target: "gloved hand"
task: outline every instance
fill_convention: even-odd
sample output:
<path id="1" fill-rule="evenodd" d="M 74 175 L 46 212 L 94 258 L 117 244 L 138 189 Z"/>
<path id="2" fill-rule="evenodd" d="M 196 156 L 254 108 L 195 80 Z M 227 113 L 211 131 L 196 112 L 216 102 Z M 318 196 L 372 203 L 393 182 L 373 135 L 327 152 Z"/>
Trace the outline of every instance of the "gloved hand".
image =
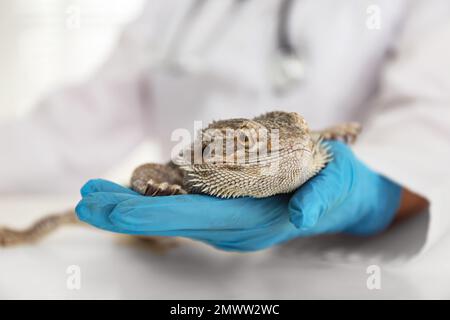
<path id="1" fill-rule="evenodd" d="M 144 197 L 128 189 L 104 180 L 91 180 L 82 188 L 81 193 L 83 198 L 77 206 L 76 211 L 80 219 L 97 227 L 119 233 L 162 236 L 180 236 L 202 241 L 224 250 L 247 251 L 262 249 L 301 236 L 343 232 L 360 235 L 370 235 L 384 230 L 391 222 L 400 204 L 401 187 L 371 170 L 356 158 L 347 146 L 339 142 L 329 142 L 334 159 L 317 175 L 293 193 L 260 199 L 247 198 L 221 199 L 204 195 L 183 195 L 159 197 Z"/>
<path id="2" fill-rule="evenodd" d="M 278 195 L 270 198 L 260 199 L 247 198 L 229 199 L 221 199 L 204 195 L 184 195 L 153 197 L 142 196 L 128 189 L 104 180 L 91 180 L 80 190 L 83 198 L 77 206 L 76 211 L 80 219 L 99 228 L 119 233 L 158 236 L 180 236 L 202 241 L 219 248 L 226 250 L 249 251 L 262 249 L 297 236 L 300 231 L 289 221 L 288 208 L 290 195 Z"/>
<path id="3" fill-rule="evenodd" d="M 401 200 L 402 187 L 388 179 L 373 171 L 358 159 L 354 155 L 350 148 L 341 142 L 328 142 L 333 154 L 333 160 L 317 175 L 297 190 L 291 198 L 289 205 L 290 220 L 306 234 L 311 235 L 327 233 L 346 233 L 365 236 L 379 233 L 389 226 L 399 208 Z"/>

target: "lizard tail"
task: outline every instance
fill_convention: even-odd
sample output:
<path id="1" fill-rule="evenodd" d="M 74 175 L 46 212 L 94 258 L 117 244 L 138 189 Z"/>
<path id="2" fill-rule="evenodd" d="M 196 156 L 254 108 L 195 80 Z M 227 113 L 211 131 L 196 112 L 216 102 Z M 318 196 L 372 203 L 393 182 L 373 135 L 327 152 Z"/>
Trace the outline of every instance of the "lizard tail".
<path id="1" fill-rule="evenodd" d="M 15 245 L 31 243 L 38 241 L 57 229 L 62 226 L 76 224 L 80 223 L 74 211 L 75 210 L 69 210 L 63 213 L 45 216 L 37 221 L 29 227 L 22 230 L 16 230 L 8 228 L 4 228 L 0 227 L 0 247 L 5 247 Z"/>

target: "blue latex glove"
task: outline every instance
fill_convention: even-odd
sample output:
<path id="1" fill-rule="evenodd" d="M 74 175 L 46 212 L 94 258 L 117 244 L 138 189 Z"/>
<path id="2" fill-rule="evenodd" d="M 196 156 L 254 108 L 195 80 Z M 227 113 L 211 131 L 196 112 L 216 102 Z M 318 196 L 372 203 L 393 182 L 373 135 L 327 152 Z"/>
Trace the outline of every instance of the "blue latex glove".
<path id="1" fill-rule="evenodd" d="M 317 175 L 292 194 L 279 195 L 262 199 L 245 198 L 231 199 L 221 199 L 204 195 L 183 195 L 159 197 L 144 197 L 128 189 L 104 180 L 91 180 L 82 188 L 81 193 L 83 198 L 77 206 L 76 211 L 80 219 L 102 229 L 120 233 L 146 235 L 187 237 L 202 241 L 224 250 L 249 251 L 261 249 L 301 236 L 343 232 L 360 235 L 371 235 L 384 230 L 391 222 L 400 204 L 401 187 L 371 170 L 355 157 L 352 152 L 345 144 L 338 142 L 329 142 L 334 159 Z"/>

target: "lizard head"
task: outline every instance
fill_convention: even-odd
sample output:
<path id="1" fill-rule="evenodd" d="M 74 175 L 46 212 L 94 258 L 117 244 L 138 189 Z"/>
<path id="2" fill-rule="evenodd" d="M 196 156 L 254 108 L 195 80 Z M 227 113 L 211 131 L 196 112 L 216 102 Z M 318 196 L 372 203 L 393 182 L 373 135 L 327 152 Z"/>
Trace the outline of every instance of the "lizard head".
<path id="1" fill-rule="evenodd" d="M 319 143 L 312 138 L 307 124 L 303 117 L 296 113 L 280 112 L 276 111 L 251 119 L 242 118 L 216 121 L 203 130 L 189 150 L 190 154 L 190 162 L 180 166 L 185 172 L 185 184 L 190 192 L 204 193 L 221 197 L 238 197 L 243 196 L 264 197 L 280 193 L 286 193 L 294 190 L 319 171 L 326 163 L 317 160 L 318 148 Z"/>

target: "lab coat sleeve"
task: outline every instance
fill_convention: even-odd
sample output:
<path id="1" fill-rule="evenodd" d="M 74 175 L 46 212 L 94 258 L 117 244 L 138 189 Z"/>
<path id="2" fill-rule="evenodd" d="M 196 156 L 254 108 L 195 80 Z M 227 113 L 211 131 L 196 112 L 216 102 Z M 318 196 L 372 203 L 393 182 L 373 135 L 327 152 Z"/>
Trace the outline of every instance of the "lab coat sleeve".
<path id="1" fill-rule="evenodd" d="M 369 166 L 411 190 L 427 198 L 430 203 L 427 239 L 423 249 L 425 250 L 443 235 L 450 232 L 450 61 L 450 3 L 446 1 L 436 1 L 425 3 L 424 1 L 412 7 L 398 38 L 394 40 L 396 44 L 382 72 L 379 93 L 373 103 L 372 112 L 359 142 L 355 147 L 355 151 Z"/>
<path id="2" fill-rule="evenodd" d="M 19 192 L 39 192 L 76 191 L 87 178 L 100 176 L 136 146 L 145 135 L 145 128 L 151 127 L 147 115 L 150 104 L 144 58 L 144 47 L 149 44 L 143 31 L 145 26 L 139 19 L 125 29 L 110 57 L 86 83 L 63 88 L 49 95 L 39 103 L 32 113 L 16 121 L 0 124 L 0 146 L 1 150 L 0 165 L 0 193 Z"/>

